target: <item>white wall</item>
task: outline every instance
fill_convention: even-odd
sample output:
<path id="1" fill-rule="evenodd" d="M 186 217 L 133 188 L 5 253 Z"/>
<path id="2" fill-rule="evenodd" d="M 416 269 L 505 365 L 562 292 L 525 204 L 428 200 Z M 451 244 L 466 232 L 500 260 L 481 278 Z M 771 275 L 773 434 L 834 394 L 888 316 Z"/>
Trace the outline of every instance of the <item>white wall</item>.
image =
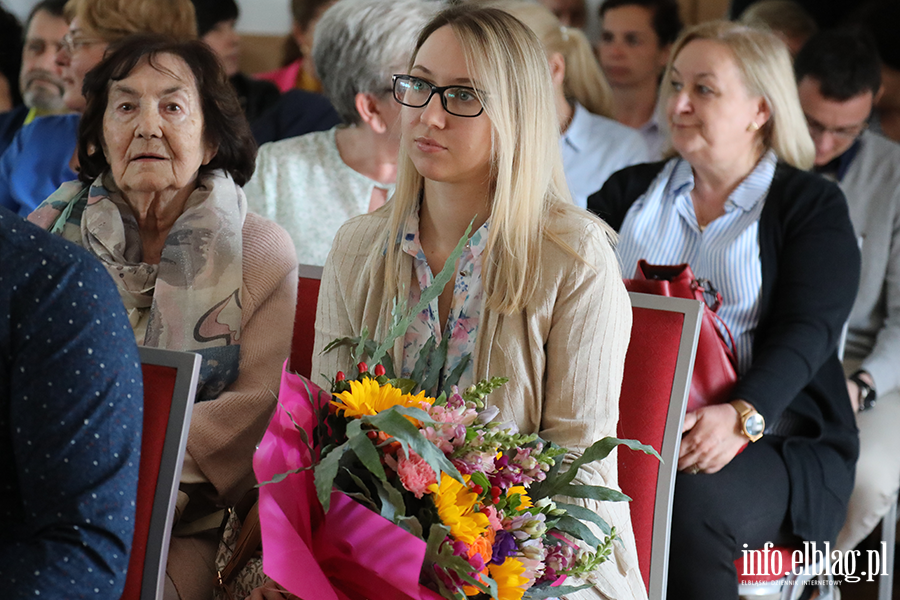
<path id="1" fill-rule="evenodd" d="M 289 33 L 291 24 L 290 9 L 290 0 L 237 0 L 241 13 L 241 17 L 238 27 L 242 32 L 258 34 L 262 33 L 277 35 Z M 33 5 L 36 4 L 37 0 L 0 0 L 6 8 L 24 20 Z"/>

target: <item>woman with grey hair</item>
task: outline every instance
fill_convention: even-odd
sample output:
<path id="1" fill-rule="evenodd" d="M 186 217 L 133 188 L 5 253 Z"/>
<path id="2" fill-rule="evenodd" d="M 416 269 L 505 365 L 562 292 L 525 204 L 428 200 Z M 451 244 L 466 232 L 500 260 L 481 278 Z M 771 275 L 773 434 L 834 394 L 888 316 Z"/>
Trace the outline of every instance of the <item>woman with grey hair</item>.
<path id="1" fill-rule="evenodd" d="M 422 0 L 341 0 L 325 12 L 316 30 L 312 56 L 325 91 L 343 121 L 341 125 L 327 131 L 312 133 L 260 146 L 255 174 L 245 187 L 250 209 L 279 223 L 291 234 L 301 264 L 323 265 L 338 229 L 347 219 L 382 206 L 393 191 L 399 148 L 398 106 L 391 97 L 391 75 L 405 67 L 419 31 L 439 7 L 439 3 Z"/>

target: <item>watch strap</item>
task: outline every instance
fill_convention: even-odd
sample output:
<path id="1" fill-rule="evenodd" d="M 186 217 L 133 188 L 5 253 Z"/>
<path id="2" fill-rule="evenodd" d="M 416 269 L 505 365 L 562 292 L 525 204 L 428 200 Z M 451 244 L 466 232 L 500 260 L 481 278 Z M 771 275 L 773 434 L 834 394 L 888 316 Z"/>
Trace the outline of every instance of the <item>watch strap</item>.
<path id="1" fill-rule="evenodd" d="M 875 404 L 877 396 L 875 388 L 864 380 L 860 375 L 866 371 L 863 370 L 858 370 L 848 378 L 857 385 L 859 390 L 859 413 L 872 408 Z"/>

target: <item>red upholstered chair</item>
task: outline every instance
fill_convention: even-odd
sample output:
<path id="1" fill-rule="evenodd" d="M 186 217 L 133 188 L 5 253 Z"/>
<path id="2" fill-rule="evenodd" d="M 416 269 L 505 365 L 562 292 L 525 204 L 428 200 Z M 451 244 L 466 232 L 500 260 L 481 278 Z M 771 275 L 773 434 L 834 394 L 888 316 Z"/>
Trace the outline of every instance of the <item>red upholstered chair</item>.
<path id="1" fill-rule="evenodd" d="M 640 569 L 650 597 L 655 600 L 665 600 L 668 565 L 670 523 L 678 453 L 700 327 L 702 305 L 699 301 L 635 293 L 629 293 L 632 302 L 633 320 L 631 339 L 627 353 L 620 402 L 618 437 L 637 439 L 657 449 L 665 462 L 639 452 L 619 451 L 618 456 L 619 483 L 623 492 L 633 498 L 630 507 Z"/>
<path id="2" fill-rule="evenodd" d="M 290 369 L 308 378 L 311 377 L 312 358 L 315 330 L 316 309 L 323 267 L 307 265 L 299 265 L 298 301 L 295 315 L 290 362 Z"/>
<path id="3" fill-rule="evenodd" d="M 166 564 L 179 481 L 181 474 L 190 420 L 200 368 L 201 358 L 199 354 L 141 347 L 140 352 L 142 366 L 144 393 L 143 426 L 134 537 L 122 600 L 158 600 L 162 598 Z"/>

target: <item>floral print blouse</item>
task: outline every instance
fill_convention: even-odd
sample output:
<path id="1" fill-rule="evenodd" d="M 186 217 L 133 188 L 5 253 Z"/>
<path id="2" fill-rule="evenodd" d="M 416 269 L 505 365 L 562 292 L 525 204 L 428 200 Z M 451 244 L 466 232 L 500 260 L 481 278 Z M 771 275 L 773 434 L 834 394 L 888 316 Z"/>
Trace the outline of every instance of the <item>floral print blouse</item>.
<path id="1" fill-rule="evenodd" d="M 405 335 L 401 377 L 409 377 L 413 372 L 420 354 L 426 343 L 433 336 L 437 345 L 445 336 L 449 336 L 448 348 L 437 389 L 443 388 L 445 378 L 456 369 L 466 354 L 472 356 L 460 377 L 458 385 L 462 389 L 474 383 L 474 354 L 477 330 L 483 308 L 482 255 L 487 242 L 489 219 L 470 238 L 459 260 L 449 315 L 445 330 L 439 331 L 438 298 L 434 299 L 412 322 Z M 434 276 L 429 266 L 420 243 L 419 232 L 419 217 L 417 211 L 412 214 L 407 222 L 401 243 L 402 250 L 414 258 L 413 274 L 416 281 L 410 288 L 408 306 L 413 306 L 419 302 L 422 291 L 433 282 Z"/>

